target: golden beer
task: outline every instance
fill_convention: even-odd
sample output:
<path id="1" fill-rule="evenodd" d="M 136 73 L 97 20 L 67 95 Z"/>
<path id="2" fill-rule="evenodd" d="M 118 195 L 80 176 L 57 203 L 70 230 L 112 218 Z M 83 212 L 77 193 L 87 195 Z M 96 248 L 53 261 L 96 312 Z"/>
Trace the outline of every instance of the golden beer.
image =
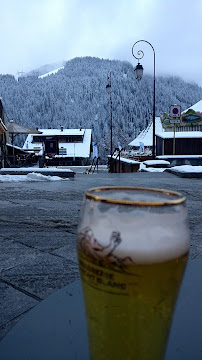
<path id="1" fill-rule="evenodd" d="M 139 225 L 145 209 L 140 208 L 136 214 L 137 218 L 136 232 L 134 226 L 136 217 L 131 221 L 132 210 L 126 212 L 121 208 L 117 213 L 112 210 L 109 222 L 109 217 L 111 204 L 107 202 L 105 209 L 94 201 L 89 208 L 90 217 L 83 215 L 78 234 L 78 256 L 83 288 L 86 310 L 88 329 L 90 352 L 92 360 L 112 360 L 116 359 L 133 360 L 162 360 L 164 355 L 175 303 L 186 265 L 188 250 L 188 242 L 179 237 L 180 229 L 180 222 L 176 223 L 178 228 L 178 233 L 171 247 L 165 244 L 165 250 L 159 242 L 163 243 L 165 239 L 159 240 L 159 234 L 156 234 L 157 239 L 149 240 L 150 231 L 146 230 L 147 224 L 143 230 Z M 164 236 L 168 241 L 168 224 L 165 220 Z M 148 239 L 141 240 L 137 239 L 138 233 L 142 236 L 148 232 Z M 160 216 L 158 209 L 157 213 L 151 212 L 150 216 L 155 220 Z M 108 241 L 101 237 L 108 232 Z M 156 242 L 156 250 L 153 243 L 150 250 L 149 242 Z M 175 223 L 173 227 L 172 238 L 175 233 Z M 182 233 L 187 232 L 187 228 L 182 228 Z M 173 251 L 173 245 L 176 241 L 176 247 Z M 183 210 L 180 219 L 184 218 Z"/>

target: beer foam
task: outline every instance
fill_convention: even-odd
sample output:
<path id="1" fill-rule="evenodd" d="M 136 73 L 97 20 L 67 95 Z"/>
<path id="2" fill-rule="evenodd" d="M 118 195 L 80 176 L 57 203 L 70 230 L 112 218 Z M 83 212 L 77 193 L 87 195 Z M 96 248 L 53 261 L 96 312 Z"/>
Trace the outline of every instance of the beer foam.
<path id="1" fill-rule="evenodd" d="M 128 188 L 130 189 L 116 190 L 117 189 L 110 190 L 103 190 L 99 192 L 96 193 L 97 196 L 101 198 L 116 200 L 116 201 L 123 200 L 128 200 L 134 202 L 150 202 L 154 203 L 158 202 L 174 200 L 179 199 L 179 195 L 176 193 L 171 193 L 164 191 L 160 191 L 153 189 Z"/>
<path id="2" fill-rule="evenodd" d="M 133 262 L 145 264 L 168 261 L 181 256 L 187 253 L 189 249 L 189 230 L 186 221 L 187 214 L 186 209 L 182 206 L 178 206 L 174 213 L 171 211 L 166 214 L 159 211 L 157 213 L 139 209 L 129 209 L 129 212 L 123 212 L 112 206 L 106 211 L 100 211 L 98 206 L 89 217 L 85 216 L 85 221 L 81 224 L 80 231 L 86 226 L 90 227 L 93 237 L 103 250 L 99 252 L 99 256 L 105 257 L 109 254 L 113 254 L 117 258 L 121 259 L 129 256 Z M 119 234 L 120 240 L 118 244 L 112 234 L 114 233 Z"/>

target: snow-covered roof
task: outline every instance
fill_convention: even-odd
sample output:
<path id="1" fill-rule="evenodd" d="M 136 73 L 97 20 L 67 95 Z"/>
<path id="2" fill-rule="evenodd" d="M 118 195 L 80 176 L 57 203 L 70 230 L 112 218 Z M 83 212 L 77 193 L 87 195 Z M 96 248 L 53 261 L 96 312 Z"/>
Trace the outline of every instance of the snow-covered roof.
<path id="1" fill-rule="evenodd" d="M 84 135 L 85 132 L 89 130 L 91 131 L 91 129 L 62 129 L 64 130 L 58 129 L 39 129 L 37 130 L 41 132 L 41 134 L 29 134 L 32 136 L 57 136 L 75 135 Z"/>
<path id="2" fill-rule="evenodd" d="M 178 159 L 183 158 L 190 159 L 194 158 L 195 159 L 202 159 L 202 155 L 159 155 L 155 157 L 158 159 L 176 159 L 176 158 Z"/>
<path id="3" fill-rule="evenodd" d="M 197 112 L 197 111 L 202 112 L 202 100 L 199 101 L 195 104 L 191 106 L 187 109 L 182 112 L 183 113 L 187 112 L 189 109 L 192 109 Z"/>
<path id="4" fill-rule="evenodd" d="M 175 132 L 175 138 L 202 138 L 202 131 L 181 131 L 179 132 Z M 173 138 L 174 136 L 174 132 L 163 132 L 161 133 L 156 133 L 156 136 L 158 136 L 164 139 L 169 138 Z"/>
<path id="5" fill-rule="evenodd" d="M 40 134 L 29 134 L 23 146 L 23 149 L 30 150 L 42 150 L 43 148 L 43 143 L 41 142 L 33 142 L 33 136 L 41 137 L 46 136 L 61 136 L 63 137 L 69 135 L 82 135 L 83 137 L 83 141 L 81 142 L 62 142 L 58 141 L 59 145 L 59 150 L 62 149 L 66 150 L 66 154 L 62 155 L 59 156 L 62 157 L 81 157 L 86 158 L 90 156 L 90 149 L 92 130 L 90 129 L 63 129 L 63 132 L 59 129 L 40 129 L 38 130 L 42 133 Z M 55 156 L 58 157 L 58 155 Z"/>
<path id="6" fill-rule="evenodd" d="M 7 147 L 14 148 L 15 149 L 26 153 L 26 151 L 25 151 L 20 147 L 7 143 L 7 145 L 6 143 Z"/>
<path id="7" fill-rule="evenodd" d="M 140 162 L 136 160 L 128 159 L 124 157 L 120 157 L 120 161 L 131 164 L 139 164 Z M 117 156 L 112 156 L 112 158 L 116 160 L 117 158 Z M 111 155 L 108 155 L 108 159 L 111 158 Z"/>
<path id="8" fill-rule="evenodd" d="M 153 122 L 151 122 L 146 129 L 143 130 L 133 141 L 128 144 L 130 146 L 140 146 L 140 142 L 144 143 L 144 146 L 152 146 L 153 144 Z M 164 131 L 160 117 L 155 117 L 155 130 L 156 134 L 157 132 L 160 133 Z"/>

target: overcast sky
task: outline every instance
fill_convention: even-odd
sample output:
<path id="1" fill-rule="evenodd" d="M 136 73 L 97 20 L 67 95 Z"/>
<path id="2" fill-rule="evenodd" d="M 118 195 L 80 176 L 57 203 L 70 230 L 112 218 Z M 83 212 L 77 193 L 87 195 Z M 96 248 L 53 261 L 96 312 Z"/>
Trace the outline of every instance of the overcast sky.
<path id="1" fill-rule="evenodd" d="M 156 75 L 177 75 L 186 80 L 195 82 L 202 86 L 202 0 L 196 0 L 5 0 L 0 0 L 1 21 L 0 19 L 1 49 L 0 74 L 8 73 L 16 75 L 18 71 L 29 71 L 43 65 L 71 59 L 75 57 L 93 56 L 106 59 L 127 60 L 135 66 L 137 62 L 132 55 L 132 45 L 137 41 L 143 39 L 148 41 L 154 46 L 156 57 Z M 146 72 L 153 73 L 153 52 L 151 47 L 144 43 L 138 43 L 134 49 L 144 51 L 144 57 L 141 62 Z"/>

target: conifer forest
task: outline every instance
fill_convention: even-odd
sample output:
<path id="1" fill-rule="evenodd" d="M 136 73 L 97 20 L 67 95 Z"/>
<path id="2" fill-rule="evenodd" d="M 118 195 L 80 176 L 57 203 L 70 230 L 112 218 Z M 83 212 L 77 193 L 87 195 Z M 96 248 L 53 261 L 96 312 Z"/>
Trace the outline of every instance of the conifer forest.
<path id="1" fill-rule="evenodd" d="M 153 75 L 144 74 L 142 80 L 138 82 L 135 77 L 132 63 L 115 60 L 106 60 L 98 58 L 85 57 L 83 58 L 75 58 L 65 63 L 64 68 L 53 74 L 40 78 L 40 70 L 16 79 L 13 75 L 0 75 L 0 94 L 3 104 L 7 121 L 12 120 L 17 123 L 34 128 L 66 128 L 92 128 L 93 136 L 93 141 L 97 143 L 101 162 L 105 164 L 107 156 L 110 152 L 110 99 L 106 89 L 108 75 L 111 73 L 112 121 L 113 147 L 117 147 L 118 141 L 124 147 L 138 135 L 146 126 L 152 118 L 153 100 Z M 181 78 L 168 76 L 158 76 L 156 80 L 156 116 L 169 111 L 169 106 L 175 104 L 181 105 L 182 111 L 193 105 L 202 99 L 202 89 L 197 84 L 184 82 Z M 22 146 L 25 139 L 24 135 L 15 138 L 15 145 Z"/>

